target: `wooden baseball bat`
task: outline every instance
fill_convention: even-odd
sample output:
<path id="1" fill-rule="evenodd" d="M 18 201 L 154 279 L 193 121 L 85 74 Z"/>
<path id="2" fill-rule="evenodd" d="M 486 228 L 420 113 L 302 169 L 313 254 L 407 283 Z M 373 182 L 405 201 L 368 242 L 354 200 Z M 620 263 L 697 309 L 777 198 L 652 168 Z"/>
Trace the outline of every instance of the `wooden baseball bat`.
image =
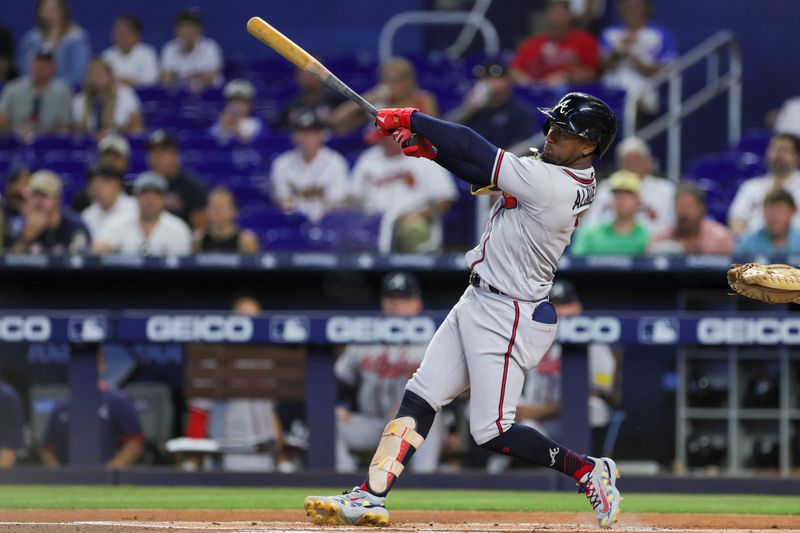
<path id="1" fill-rule="evenodd" d="M 310 73 L 331 88 L 357 104 L 373 117 L 377 114 L 377 109 L 333 74 L 323 65 L 307 52 L 260 17 L 252 17 L 247 23 L 247 29 L 249 33 L 274 50 L 297 67 Z"/>

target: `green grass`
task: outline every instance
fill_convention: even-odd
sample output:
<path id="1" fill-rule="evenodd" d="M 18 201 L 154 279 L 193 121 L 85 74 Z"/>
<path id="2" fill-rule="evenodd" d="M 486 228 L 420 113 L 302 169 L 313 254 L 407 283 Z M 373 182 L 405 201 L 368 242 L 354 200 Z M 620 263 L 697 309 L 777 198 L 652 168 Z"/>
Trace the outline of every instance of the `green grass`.
<path id="1" fill-rule="evenodd" d="M 304 496 L 311 494 L 337 494 L 338 489 L 272 488 L 151 487 L 114 486 L 64 486 L 0 485 L 0 509 L 25 508 L 48 509 L 204 509 L 301 509 Z M 462 490 L 422 490 L 401 488 L 393 492 L 389 502 L 391 509 L 447 510 L 547 511 L 583 512 L 588 510 L 584 497 L 576 494 L 556 492 L 490 491 Z M 800 498 L 750 495 L 675 495 L 626 493 L 623 507 L 626 512 L 759 514 L 800 515 Z"/>

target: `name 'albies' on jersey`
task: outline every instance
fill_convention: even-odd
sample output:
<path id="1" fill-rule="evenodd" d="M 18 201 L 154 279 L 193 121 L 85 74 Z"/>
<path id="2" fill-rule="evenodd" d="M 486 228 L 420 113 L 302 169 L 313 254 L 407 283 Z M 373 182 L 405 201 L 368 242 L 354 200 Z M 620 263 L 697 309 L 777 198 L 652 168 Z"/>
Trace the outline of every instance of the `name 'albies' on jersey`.
<path id="1" fill-rule="evenodd" d="M 549 293 L 559 260 L 568 244 L 580 218 L 588 209 L 596 194 L 596 182 L 593 168 L 578 170 L 547 163 L 533 157 L 518 157 L 499 148 L 493 165 L 492 184 L 504 192 L 493 206 L 488 223 L 478 245 L 466 254 L 467 263 L 488 283 L 515 299 L 533 301 L 544 299 Z"/>

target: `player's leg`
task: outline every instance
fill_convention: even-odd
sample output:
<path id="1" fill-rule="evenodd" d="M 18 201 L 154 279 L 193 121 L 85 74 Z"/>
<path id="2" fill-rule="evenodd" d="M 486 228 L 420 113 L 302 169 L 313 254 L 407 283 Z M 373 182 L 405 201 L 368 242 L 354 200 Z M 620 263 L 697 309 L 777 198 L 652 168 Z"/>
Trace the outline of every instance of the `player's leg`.
<path id="1" fill-rule="evenodd" d="M 428 346 L 423 362 L 408 384 L 397 414 L 385 427 L 369 467 L 367 479 L 350 492 L 337 496 L 309 496 L 304 500 L 307 513 L 318 524 L 387 525 L 389 515 L 385 507 L 385 498 L 397 478 L 428 435 L 438 410 L 451 401 L 469 385 L 465 358 L 458 329 L 459 310 L 470 291 L 468 290 L 437 331 Z"/>
<path id="2" fill-rule="evenodd" d="M 619 494 L 614 484 L 618 475 L 614 462 L 607 458 L 595 459 L 581 455 L 530 427 L 515 423 L 516 406 L 521 395 L 526 370 L 538 364 L 555 338 L 555 315 L 545 302 L 542 308 L 528 302 L 517 302 L 492 295 L 481 295 L 482 313 L 461 318 L 470 341 L 464 340 L 464 344 L 469 346 L 466 355 L 471 383 L 470 408 L 470 430 L 477 444 L 492 451 L 556 470 L 572 477 L 586 491 L 601 526 L 608 527 L 613 523 L 619 508 Z"/>

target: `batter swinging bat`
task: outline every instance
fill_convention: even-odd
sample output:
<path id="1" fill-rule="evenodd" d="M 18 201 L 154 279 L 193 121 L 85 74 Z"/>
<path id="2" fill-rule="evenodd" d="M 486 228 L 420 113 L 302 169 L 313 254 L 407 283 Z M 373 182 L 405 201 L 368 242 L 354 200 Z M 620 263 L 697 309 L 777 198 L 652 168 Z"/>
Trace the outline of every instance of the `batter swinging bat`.
<path id="1" fill-rule="evenodd" d="M 299 46 L 260 17 L 252 17 L 247 24 L 248 32 L 281 55 L 299 68 L 308 72 L 328 86 L 350 100 L 357 104 L 373 117 L 377 114 L 377 109 L 335 76 L 328 69 Z"/>

